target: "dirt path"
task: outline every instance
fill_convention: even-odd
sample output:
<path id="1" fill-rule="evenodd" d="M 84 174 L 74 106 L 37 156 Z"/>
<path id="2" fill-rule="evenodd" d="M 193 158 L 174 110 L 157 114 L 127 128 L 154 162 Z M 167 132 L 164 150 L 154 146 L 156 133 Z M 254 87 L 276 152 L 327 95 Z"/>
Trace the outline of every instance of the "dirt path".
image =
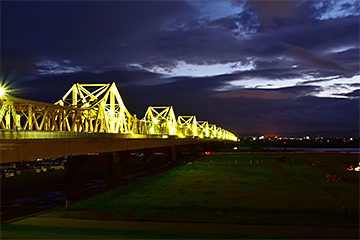
<path id="1" fill-rule="evenodd" d="M 301 174 L 301 176 L 302 176 L 321 189 L 325 191 L 332 196 L 338 200 L 345 203 L 348 201 L 349 201 L 349 199 L 340 194 L 339 194 L 335 192 L 329 188 L 324 186 L 320 183 L 311 178 L 305 174 Z"/>
<path id="2" fill-rule="evenodd" d="M 269 168 L 277 174 L 282 182 L 287 183 L 285 184 L 293 185 L 293 189 L 297 189 L 297 190 L 302 188 L 302 184 L 296 179 L 294 178 L 292 174 L 282 167 L 281 164 L 274 162 L 276 163 L 268 163 Z M 349 199 L 340 194 L 337 193 L 313 179 L 307 175 L 305 174 L 301 174 L 301 176 L 308 180 L 319 188 L 326 192 L 335 198 L 342 203 L 345 203 L 349 201 Z"/>
<path id="3" fill-rule="evenodd" d="M 145 230 L 164 231 L 187 232 L 218 233 L 248 234 L 281 235 L 301 237 L 324 238 L 332 238 L 336 239 L 345 238 L 350 238 L 359 239 L 359 228 L 336 227 L 314 226 L 303 226 L 281 225 L 249 225 L 227 224 L 201 223 L 183 223 L 161 222 L 120 221 L 110 221 L 88 220 L 61 218 L 52 218 L 37 216 L 13 222 L 11 224 L 20 225 L 53 226 L 86 228 L 109 229 Z"/>
<path id="4" fill-rule="evenodd" d="M 292 174 L 285 169 L 285 168 L 281 166 L 281 163 L 277 162 L 270 162 L 272 163 L 267 163 L 267 164 L 272 171 L 277 175 L 284 184 L 288 185 L 292 185 L 292 187 L 290 189 L 295 193 L 299 191 L 299 190 L 303 190 L 303 186 L 301 182 L 298 179 L 294 178 L 293 174 Z"/>

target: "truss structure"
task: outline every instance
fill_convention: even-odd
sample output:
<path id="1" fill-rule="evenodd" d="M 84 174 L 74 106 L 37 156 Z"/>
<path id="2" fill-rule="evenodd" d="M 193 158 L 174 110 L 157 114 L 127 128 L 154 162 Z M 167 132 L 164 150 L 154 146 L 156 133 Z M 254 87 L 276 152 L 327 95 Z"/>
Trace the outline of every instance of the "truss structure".
<path id="1" fill-rule="evenodd" d="M 215 124 L 209 124 L 209 137 L 212 138 L 217 138 L 217 128 Z"/>
<path id="2" fill-rule="evenodd" d="M 197 135 L 197 125 L 196 116 L 178 116 L 177 124 L 178 130 L 178 136 L 183 137 L 196 137 Z"/>
<path id="3" fill-rule="evenodd" d="M 160 107 L 153 107 L 149 106 L 146 112 L 144 117 L 141 121 L 146 122 L 144 123 L 149 123 L 150 128 L 147 129 L 149 135 L 150 134 L 158 134 L 177 135 L 176 122 L 176 120 L 174 112 L 172 106 Z"/>
<path id="4" fill-rule="evenodd" d="M 117 134 L 121 133 L 128 134 L 171 135 L 181 137 L 192 137 L 237 140 L 237 137 L 232 133 L 213 124 L 209 124 L 208 121 L 198 121 L 196 116 L 178 116 L 177 120 L 172 106 L 158 107 L 148 107 L 144 117 L 139 119 L 128 111 L 117 88 L 115 83 L 99 84 L 83 84 L 77 83 L 72 86 L 60 100 L 54 104 L 28 100 L 7 96 L 0 96 L 0 129 L 32 130 L 49 131 L 86 132 L 100 132 Z"/>
<path id="5" fill-rule="evenodd" d="M 101 84 L 83 84 L 75 83 L 68 91 L 55 105 L 66 106 L 83 109 L 82 110 L 83 115 L 80 121 L 82 122 L 85 127 L 85 131 L 95 132 L 118 133 L 129 133 L 134 131 L 136 127 L 134 124 L 136 117 L 132 116 L 126 108 L 123 102 L 115 83 Z"/>
<path id="6" fill-rule="evenodd" d="M 197 130 L 200 138 L 208 138 L 209 136 L 209 126 L 208 121 L 198 121 L 197 124 Z"/>
<path id="7" fill-rule="evenodd" d="M 9 97 L 5 100 L 1 98 L 0 119 L 0 125 L 1 129 L 31 130 L 54 131 L 78 131 L 78 129 L 84 128 L 83 122 L 80 120 L 85 117 L 82 111 L 72 107 L 68 107 L 58 106 L 41 102 L 27 100 L 18 98 Z"/>

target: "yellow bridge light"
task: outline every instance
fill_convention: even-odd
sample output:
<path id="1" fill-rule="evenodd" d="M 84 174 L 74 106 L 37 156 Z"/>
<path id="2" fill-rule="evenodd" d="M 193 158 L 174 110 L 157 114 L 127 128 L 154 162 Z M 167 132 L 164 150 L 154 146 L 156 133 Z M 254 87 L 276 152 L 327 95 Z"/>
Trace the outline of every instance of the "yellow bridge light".
<path id="1" fill-rule="evenodd" d="M 204 137 L 208 138 L 209 136 L 209 126 L 208 121 L 197 121 L 197 132 L 200 136 L 200 138 Z"/>
<path id="2" fill-rule="evenodd" d="M 196 116 L 178 116 L 177 125 L 177 129 L 178 135 L 182 134 L 185 137 L 194 137 L 198 135 L 197 132 L 197 125 Z"/>
<path id="3" fill-rule="evenodd" d="M 149 106 L 142 121 L 151 125 L 150 132 L 150 134 L 162 134 L 173 135 L 177 135 L 177 128 L 175 116 L 172 106 L 160 107 L 153 107 Z M 148 132 L 145 132 L 145 134 L 149 134 Z"/>
<path id="4" fill-rule="evenodd" d="M 77 83 L 72 86 L 68 91 L 55 105 L 65 106 L 79 108 L 83 115 L 76 119 L 75 124 L 73 120 L 71 125 L 72 131 L 87 131 L 113 133 L 127 133 L 131 131 L 138 132 L 131 128 L 135 126 L 137 121 L 135 116 L 132 116 L 126 108 L 123 102 L 119 92 L 114 82 L 113 83 L 103 84 L 83 84 Z M 91 92 L 89 88 L 93 89 Z"/>
<path id="5" fill-rule="evenodd" d="M 155 134 L 166 138 L 170 136 L 177 136 L 180 138 L 192 138 L 197 137 L 202 138 L 225 139 L 236 141 L 237 137 L 232 133 L 206 121 L 197 121 L 196 116 L 180 116 L 176 117 L 172 106 L 158 107 L 149 107 L 145 115 L 142 119 L 137 119 L 136 115 L 132 115 L 127 109 L 114 82 L 105 84 L 83 84 L 77 83 L 72 86 L 59 101 L 54 104 L 40 102 L 17 98 L 8 99 L 4 97 L 0 97 L 0 129 L 14 129 L 27 130 L 50 131 L 87 132 L 120 133 L 133 135 L 140 134 Z M 0 88 L 0 96 L 5 96 L 9 91 L 3 84 Z"/>
<path id="6" fill-rule="evenodd" d="M 0 87 L 0 96 L 3 96 L 6 92 L 6 90 L 2 87 Z"/>

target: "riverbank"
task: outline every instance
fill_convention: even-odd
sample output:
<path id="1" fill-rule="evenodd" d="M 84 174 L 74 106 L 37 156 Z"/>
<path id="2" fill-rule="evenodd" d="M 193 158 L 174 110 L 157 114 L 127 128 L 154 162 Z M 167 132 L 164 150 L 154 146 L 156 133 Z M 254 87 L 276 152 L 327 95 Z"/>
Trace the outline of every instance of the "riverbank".
<path id="1" fill-rule="evenodd" d="M 338 226 L 350 226 L 357 223 L 358 219 L 354 222 L 347 220 L 341 208 L 346 205 L 349 210 L 358 212 L 359 192 L 358 172 L 346 172 L 346 166 L 341 165 L 342 161 L 354 161 L 358 158 L 358 154 L 289 154 L 286 162 L 279 162 L 277 154 L 263 154 L 214 154 L 200 158 L 190 164 L 180 166 L 169 171 L 79 202 L 69 206 L 68 210 L 59 212 L 62 217 L 107 220 L 123 220 L 195 222 L 215 222 L 245 224 L 304 224 Z M 341 178 L 346 175 L 346 181 L 327 182 L 325 176 L 332 172 Z M 312 166 L 313 162 L 321 162 L 326 164 Z"/>
<path id="2" fill-rule="evenodd" d="M 82 219 L 54 218 L 49 218 L 40 216 L 25 219 L 15 222 L 10 226 L 3 227 L 3 236 L 8 237 L 13 237 L 34 238 L 39 239 L 48 238 L 53 239 L 66 238 L 70 235 L 73 238 L 103 238 L 101 239 L 110 238 L 122 239 L 131 238 L 145 238 L 174 239 L 178 238 L 189 239 L 241 239 L 308 239 L 312 238 L 333 239 L 346 239 L 357 238 L 359 235 L 359 228 L 339 227 L 307 226 L 271 225 L 251 225 L 229 224 L 203 223 L 171 223 L 167 222 L 111 221 L 86 220 Z M 11 235 L 11 234 L 16 228 L 17 234 Z"/>
<path id="3" fill-rule="evenodd" d="M 197 226 L 201 224 L 228 226 L 264 226 L 312 227 L 320 229 L 335 229 L 341 226 L 342 230 L 347 232 L 340 238 L 347 238 L 348 234 L 358 232 L 359 194 L 359 177 L 358 172 L 347 172 L 345 167 L 340 163 L 357 161 L 359 154 L 334 154 L 328 153 L 304 154 L 288 153 L 286 162 L 278 162 L 278 154 L 271 153 L 229 154 L 217 154 L 209 155 L 155 176 L 150 177 L 70 205 L 68 209 L 63 209 L 43 215 L 31 220 L 23 220 L 2 229 L 9 229 L 7 236 L 15 236 L 15 228 L 27 228 L 23 232 L 30 231 L 38 226 L 23 225 L 38 221 L 44 231 L 48 231 L 51 226 L 46 227 L 46 222 L 67 221 L 83 221 L 80 225 L 88 222 L 90 226 L 98 221 L 106 225 L 116 224 L 126 226 L 125 222 L 141 226 L 147 223 L 157 223 L 164 228 L 155 238 L 170 238 L 162 235 L 166 229 L 163 224 L 191 224 Z M 257 239 L 270 238 L 328 238 L 332 230 L 325 230 L 326 234 L 321 236 L 308 234 L 299 236 L 294 233 L 287 235 L 282 232 L 266 235 L 242 232 L 237 235 L 230 235 L 236 233 L 224 233 L 216 238 L 253 238 Z M 326 182 L 326 174 L 330 171 L 348 175 L 347 181 Z M 168 228 L 172 231 L 171 238 L 202 238 L 210 233 L 201 232 L 203 235 L 183 235 Z M 66 227 L 65 231 L 76 232 L 73 227 L 59 225 L 59 228 Z M 133 231 L 140 231 L 139 236 L 148 230 L 140 229 Z M 87 232 L 80 226 L 79 231 Z M 90 238 L 85 233 L 82 238 Z M 97 236 L 103 233 L 92 233 Z M 355 239 L 359 235 L 351 235 Z M 324 163 L 312 165 L 317 162 Z"/>

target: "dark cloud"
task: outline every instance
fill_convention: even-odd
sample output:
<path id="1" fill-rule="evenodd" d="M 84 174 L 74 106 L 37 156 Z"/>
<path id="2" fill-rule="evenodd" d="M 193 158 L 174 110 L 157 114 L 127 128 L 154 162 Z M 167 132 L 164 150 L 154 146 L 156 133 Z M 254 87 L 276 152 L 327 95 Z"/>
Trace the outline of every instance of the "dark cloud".
<path id="1" fill-rule="evenodd" d="M 37 69 L 37 67 L 33 62 L 25 61 L 17 59 L 2 59 L 1 62 L 1 71 L 2 75 L 9 74 L 13 74 L 30 75 L 34 74 L 34 73 Z"/>
<path id="2" fill-rule="evenodd" d="M 357 98 L 360 98 L 360 89 L 358 89 L 350 93 L 345 94 L 345 96 Z"/>
<path id="3" fill-rule="evenodd" d="M 212 97 L 225 99 L 232 98 L 238 98 L 243 97 L 248 98 L 252 98 L 275 99 L 291 99 L 297 97 L 314 93 L 319 91 L 319 87 L 313 86 L 299 86 L 295 87 L 290 87 L 275 89 L 243 89 L 232 91 L 215 93 Z"/>
<path id="4" fill-rule="evenodd" d="M 3 44 L 2 54 L 5 58 L 9 55 L 17 54 L 23 57 L 37 57 L 38 62 L 45 57 L 55 61 L 70 59 L 74 65 L 96 67 L 101 69 L 110 65 L 123 67 L 130 62 L 139 63 L 147 68 L 158 66 L 170 69 L 174 68 L 179 60 L 193 64 L 208 64 L 234 62 L 240 61 L 245 63 L 257 57 L 264 58 L 270 58 L 287 52 L 281 43 L 285 42 L 308 51 L 317 46 L 324 46 L 330 37 L 333 45 L 350 38 L 358 38 L 357 31 L 359 27 L 357 18 L 350 18 L 346 21 L 341 19 L 332 23 L 316 21 L 312 25 L 301 23 L 273 32 L 254 35 L 256 28 L 256 16 L 248 9 L 237 16 L 212 21 L 195 19 L 196 12 L 184 2 L 169 3 L 153 2 L 131 2 L 78 2 L 74 4 L 70 2 L 25 2 L 19 7 L 13 3 L 8 3 L 10 8 L 16 8 L 22 16 L 21 21 L 7 11 L 3 13 L 3 17 L 8 23 L 2 28 L 3 36 L 12 36 L 3 38 Z M 293 11 L 288 12 L 283 10 L 293 9 L 296 4 L 291 1 L 269 2 L 262 2 L 254 1 L 249 4 L 270 5 L 275 12 L 269 11 L 271 16 L 279 11 L 280 16 L 289 17 Z M 244 33 L 248 37 L 238 39 L 238 32 L 234 31 L 238 24 L 242 24 Z M 29 36 L 26 41 L 21 41 L 20 33 Z M 177 28 L 166 27 L 171 23 L 182 26 Z"/>
<path id="5" fill-rule="evenodd" d="M 245 133 L 258 132 L 276 132 L 283 131 L 287 132 L 312 130 L 316 131 L 333 129 L 344 130 L 354 128 L 358 128 L 359 104 L 359 100 L 321 98 L 304 96 L 304 97 L 285 99 L 280 98 L 278 99 L 253 98 L 243 97 L 233 99 L 216 99 L 215 106 L 222 111 L 233 116 L 226 122 L 227 126 L 237 125 L 237 131 Z"/>
<path id="6" fill-rule="evenodd" d="M 242 89 L 243 90 L 236 90 L 231 92 L 221 93 L 217 93 L 213 95 L 214 97 L 219 98 L 236 98 L 240 97 L 255 98 L 276 99 L 278 99 L 291 98 L 296 96 L 297 95 L 293 93 L 286 93 L 269 91 L 261 90 L 252 90 L 250 91 Z"/>
<path id="7" fill-rule="evenodd" d="M 137 87 L 162 84 L 172 81 L 171 80 L 162 78 L 162 74 L 156 74 L 141 70 L 131 71 L 123 69 L 125 70 L 115 70 L 95 73 L 93 72 L 77 72 L 73 73 L 51 74 L 40 76 L 35 78 L 33 77 L 29 78 L 23 77 L 18 79 L 17 85 L 21 85 L 27 91 L 22 93 L 24 98 L 42 101 L 47 101 L 54 102 L 60 99 L 65 92 L 75 83 L 106 83 L 115 82 L 120 89 L 130 86 Z"/>
<path id="8" fill-rule="evenodd" d="M 331 79 L 322 78 L 324 79 L 320 79 L 305 81 L 304 81 L 300 84 L 305 85 L 309 84 L 318 83 L 329 82 L 334 80 L 334 78 L 329 78 Z"/>
<path id="9" fill-rule="evenodd" d="M 319 57 L 308 51 L 300 47 L 299 47 L 284 43 L 284 45 L 290 54 L 300 59 L 308 62 L 314 66 L 330 70 L 341 71 L 347 71 L 343 67 L 338 64 L 334 62 L 329 61 Z"/>
<path id="10" fill-rule="evenodd" d="M 279 27 L 278 20 L 283 19 L 295 19 L 299 18 L 304 10 L 301 5 L 299 5 L 300 1 L 271 1 L 263 0 L 265 1 L 253 0 L 249 0 L 248 3 L 256 14 L 264 30 L 269 30 L 274 29 Z"/>
<path id="11" fill-rule="evenodd" d="M 352 98 L 360 98 L 360 89 L 356 89 L 358 90 L 355 90 L 349 93 L 343 94 L 336 94 L 339 96 L 344 96 Z"/>
<path id="12" fill-rule="evenodd" d="M 304 1 L 234 1 L 239 10 L 218 18 L 209 18 L 201 14 L 201 9 L 186 1 L 81 1 L 77 2 L 61 1 L 3 1 L 1 7 L 2 24 L 1 29 L 1 76 L 13 82 L 19 97 L 51 102 L 57 101 L 75 82 L 86 83 L 101 83 L 116 82 L 125 103 L 130 111 L 142 117 L 149 105 L 173 106 L 178 115 L 195 115 L 201 120 L 207 120 L 238 133 L 243 132 L 309 130 L 323 130 L 357 128 L 359 121 L 358 83 L 354 83 L 354 78 L 359 76 L 359 3 L 344 2 L 339 8 L 336 2 Z M 215 66 L 219 64 L 233 64 L 228 72 L 203 77 L 171 75 L 180 67 L 180 63 L 192 64 L 191 68 L 198 66 Z M 316 97 L 319 92 L 343 90 L 332 97 Z M 335 11 L 343 11 L 343 15 L 331 17 Z M 260 80 L 257 84 L 246 86 L 247 82 Z M 226 1 L 217 4 L 232 4 Z M 204 7 L 212 2 L 203 2 Z"/>
<path id="13" fill-rule="evenodd" d="M 70 2 L 66 1 L 60 2 L 47 1 L 29 2 L 15 2 L 2 2 L 2 10 L 6 7 L 7 11 L 2 11 L 2 17 L 8 23 L 2 26 L 2 43 L 3 47 L 2 54 L 5 58 L 9 55 L 24 58 L 41 59 L 44 55 L 53 60 L 72 59 L 75 64 L 90 64 L 98 66 L 110 64 L 116 61 L 134 61 L 139 59 L 143 50 L 142 43 L 152 36 L 168 20 L 184 12 L 192 12 L 185 2 L 137 2 L 116 1 L 108 2 L 89 1 L 83 2 Z M 22 38 L 27 35 L 26 41 Z"/>

